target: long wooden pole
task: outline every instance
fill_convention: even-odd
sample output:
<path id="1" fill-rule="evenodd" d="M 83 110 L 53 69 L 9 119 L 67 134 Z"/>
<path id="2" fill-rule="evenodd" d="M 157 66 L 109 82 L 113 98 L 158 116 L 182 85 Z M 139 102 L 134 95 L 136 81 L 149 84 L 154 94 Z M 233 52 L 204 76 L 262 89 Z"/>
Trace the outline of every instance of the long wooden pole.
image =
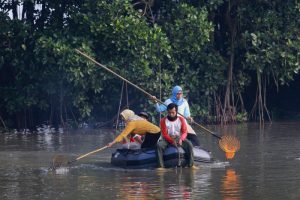
<path id="1" fill-rule="evenodd" d="M 107 146 L 103 146 L 105 147 L 100 148 L 85 154 L 78 157 L 70 161 L 68 161 L 68 164 L 70 164 L 81 159 L 90 155 L 96 153 L 105 149 L 109 147 Z"/>
<path id="2" fill-rule="evenodd" d="M 52 170 L 53 171 L 57 169 L 57 168 L 62 166 L 63 165 L 69 165 L 79 160 L 92 154 L 96 153 L 105 149 L 109 147 L 107 146 L 103 146 L 105 147 L 99 148 L 97 149 L 87 153 L 79 156 L 76 158 L 72 160 L 67 161 L 67 158 L 66 160 L 65 156 L 60 155 L 56 156 L 53 157 L 52 163 L 48 170 Z"/>
<path id="3" fill-rule="evenodd" d="M 131 85 L 145 94 L 151 98 L 152 98 L 152 95 L 146 91 L 130 81 L 124 78 L 110 69 L 104 65 L 98 62 L 93 58 L 77 49 L 74 50 L 79 54 L 83 56 L 89 60 L 93 62 L 97 65 L 103 68 L 116 76 L 122 80 L 127 82 L 127 83 Z M 221 139 L 222 138 L 218 135 L 214 133 L 208 129 L 196 122 L 192 122 L 204 130 L 208 132 L 215 137 L 219 139 Z M 166 106 L 161 100 L 158 99 L 154 99 L 158 102 Z M 182 114 L 178 113 L 179 114 L 184 117 Z"/>

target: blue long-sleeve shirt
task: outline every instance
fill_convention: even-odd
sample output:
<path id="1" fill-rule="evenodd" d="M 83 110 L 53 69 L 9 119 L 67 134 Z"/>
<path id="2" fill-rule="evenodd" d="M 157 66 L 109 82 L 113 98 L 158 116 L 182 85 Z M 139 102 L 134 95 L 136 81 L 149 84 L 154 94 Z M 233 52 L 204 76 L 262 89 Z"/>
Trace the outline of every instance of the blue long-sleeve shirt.
<path id="1" fill-rule="evenodd" d="M 182 104 L 179 106 L 178 107 L 178 113 L 179 113 L 185 117 L 186 118 L 191 116 L 188 102 L 184 99 Z M 157 111 L 159 112 L 163 112 L 167 110 L 167 105 L 170 105 L 168 104 L 173 103 L 171 99 L 167 99 L 164 103 L 165 104 L 161 104 L 161 105 L 157 103 L 155 105 Z"/>

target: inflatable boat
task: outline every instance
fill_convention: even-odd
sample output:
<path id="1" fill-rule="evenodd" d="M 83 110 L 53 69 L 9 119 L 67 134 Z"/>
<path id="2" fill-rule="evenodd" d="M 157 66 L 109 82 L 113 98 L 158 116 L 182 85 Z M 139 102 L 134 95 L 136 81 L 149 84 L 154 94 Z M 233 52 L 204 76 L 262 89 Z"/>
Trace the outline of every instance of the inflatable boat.
<path id="1" fill-rule="evenodd" d="M 154 168 L 158 168 L 158 159 L 156 155 L 155 149 L 151 148 L 152 149 L 118 149 L 112 154 L 111 159 L 111 164 L 118 167 L 133 169 Z M 169 168 L 178 166 L 185 167 L 187 164 L 184 151 L 181 147 L 177 148 L 170 145 L 164 152 L 164 161 L 165 167 Z M 199 147 L 194 147 L 193 149 L 194 153 L 194 157 L 195 165 L 199 165 L 199 163 L 209 163 L 213 161 L 210 152 L 207 151 Z"/>

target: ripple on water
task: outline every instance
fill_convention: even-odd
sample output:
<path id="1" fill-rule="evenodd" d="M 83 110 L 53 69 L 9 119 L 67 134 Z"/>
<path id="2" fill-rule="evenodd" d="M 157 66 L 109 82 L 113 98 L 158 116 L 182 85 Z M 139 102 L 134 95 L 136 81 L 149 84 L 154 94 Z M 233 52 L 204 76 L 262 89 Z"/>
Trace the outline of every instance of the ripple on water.
<path id="1" fill-rule="evenodd" d="M 150 171 L 157 170 L 154 168 L 150 168 L 134 169 L 117 167 L 112 165 L 108 162 L 99 162 L 95 163 L 84 163 L 67 167 L 61 167 L 55 170 L 55 173 L 58 174 L 67 174 L 69 171 L 70 170 L 74 169 L 75 170 L 87 169 L 92 170 L 113 171 L 118 171 L 122 172 L 123 171 L 127 172 L 134 171 Z M 197 166 L 201 168 L 225 168 L 225 167 L 230 165 L 231 164 L 227 161 L 219 161 L 215 160 L 214 162 L 210 163 L 202 163 L 198 165 Z M 49 170 L 47 169 L 46 169 L 47 171 Z"/>
<path id="2" fill-rule="evenodd" d="M 60 167 L 54 170 L 47 168 L 44 167 L 40 169 L 44 174 L 52 174 L 63 175 L 67 175 L 69 173 L 70 169 L 69 167 Z"/>
<path id="3" fill-rule="evenodd" d="M 79 168 L 77 169 L 82 168 L 80 169 L 85 168 L 87 168 L 95 170 L 112 171 L 150 171 L 155 170 L 150 168 L 142 169 L 129 169 L 118 167 L 116 167 L 110 164 L 111 163 L 102 162 L 104 163 L 90 164 L 81 164 L 73 168 Z"/>
<path id="4" fill-rule="evenodd" d="M 68 173 L 70 169 L 67 167 L 61 167 L 55 170 L 55 174 L 64 175 L 68 174 Z"/>
<path id="5" fill-rule="evenodd" d="M 207 163 L 201 164 L 199 166 L 202 168 L 225 168 L 225 167 L 230 165 L 231 164 L 227 161 L 220 161 L 216 160 L 211 163 Z"/>

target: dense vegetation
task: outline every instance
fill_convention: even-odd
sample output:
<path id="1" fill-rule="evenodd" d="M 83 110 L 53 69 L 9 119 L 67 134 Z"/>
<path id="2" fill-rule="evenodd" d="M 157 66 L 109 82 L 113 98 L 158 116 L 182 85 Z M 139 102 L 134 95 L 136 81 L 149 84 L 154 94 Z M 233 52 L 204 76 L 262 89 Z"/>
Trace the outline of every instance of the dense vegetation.
<path id="1" fill-rule="evenodd" d="M 137 0 L 95 0 L 91 1 L 79 0 L 8 0 L 0 2 L 0 126 L 22 128 L 35 126 L 40 123 L 63 124 L 69 121 L 76 122 L 85 120 L 102 121 L 111 119 L 117 114 L 122 89 L 123 93 L 122 107 L 128 105 L 136 110 L 146 109 L 154 112 L 153 106 L 146 96 L 130 86 L 123 85 L 122 81 L 75 53 L 74 49 L 78 48 L 154 95 L 163 99 L 169 97 L 172 86 L 181 85 L 190 102 L 192 114 L 202 120 L 226 123 L 250 119 L 256 119 L 262 122 L 266 119 L 270 119 L 272 112 L 268 107 L 268 90 L 281 89 L 283 85 L 291 83 L 299 71 L 300 43 L 300 3 L 295 0 L 280 1 L 258 0 Z"/>

